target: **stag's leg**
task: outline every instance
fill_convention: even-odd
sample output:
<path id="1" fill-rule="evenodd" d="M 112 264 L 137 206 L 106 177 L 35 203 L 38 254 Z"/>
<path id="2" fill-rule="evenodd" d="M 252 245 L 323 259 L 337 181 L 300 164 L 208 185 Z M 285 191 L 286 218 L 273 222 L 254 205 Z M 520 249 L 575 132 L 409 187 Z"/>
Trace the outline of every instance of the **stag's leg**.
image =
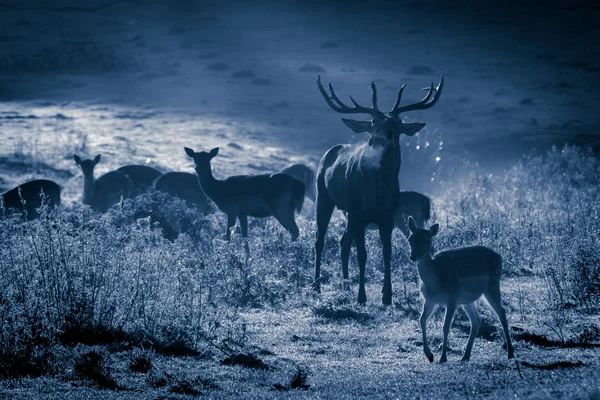
<path id="1" fill-rule="evenodd" d="M 501 303 L 501 296 L 500 292 L 499 283 L 492 286 L 484 295 L 490 305 L 496 313 L 502 325 L 507 346 L 508 356 L 509 360 L 510 359 L 514 358 L 514 348 L 511 339 L 505 310 Z"/>
<path id="2" fill-rule="evenodd" d="M 348 269 L 349 257 L 353 240 L 352 229 L 348 221 L 340 242 L 341 252 L 341 258 L 343 278 L 342 290 L 349 290 L 349 276 Z"/>
<path id="3" fill-rule="evenodd" d="M 481 321 L 479 314 L 474 302 L 464 306 L 464 308 L 469 317 L 471 323 L 471 327 L 467 345 L 462 361 L 469 361 L 474 341 L 478 333 L 480 327 Z"/>
<path id="4" fill-rule="evenodd" d="M 389 218 L 385 218 L 380 222 L 379 227 L 380 238 L 382 243 L 383 248 L 384 270 L 384 282 L 382 292 L 382 301 L 384 305 L 390 305 L 392 302 L 392 294 L 391 271 L 392 235 L 394 224 L 393 215 Z"/>
<path id="5" fill-rule="evenodd" d="M 227 226 L 225 237 L 226 242 L 227 241 L 230 241 L 231 235 L 231 228 L 235 226 L 235 224 L 237 216 L 234 214 L 228 214 L 227 217 L 228 217 Z"/>
<path id="6" fill-rule="evenodd" d="M 453 303 L 449 303 L 446 307 L 446 311 L 444 323 L 443 328 L 443 339 L 442 354 L 440 359 L 440 363 L 445 363 L 447 360 L 447 356 L 448 336 L 450 331 L 451 325 L 457 306 Z"/>
<path id="7" fill-rule="evenodd" d="M 323 250 L 325 237 L 328 225 L 330 221 L 335 205 L 333 201 L 325 191 L 318 191 L 317 196 L 316 215 L 317 223 L 317 227 L 315 247 L 315 280 L 313 284 L 313 289 L 318 292 L 320 292 L 320 271 L 322 251 Z"/>
<path id="8" fill-rule="evenodd" d="M 365 228 L 364 224 L 356 220 L 353 216 L 349 214 L 348 217 L 349 224 L 352 228 L 352 232 L 356 245 L 358 262 L 359 264 L 359 281 L 358 304 L 366 304 L 365 277 L 365 270 L 367 258 L 365 243 Z"/>
<path id="9" fill-rule="evenodd" d="M 427 321 L 429 317 L 435 308 L 435 304 L 430 302 L 426 300 L 423 306 L 422 312 L 420 318 L 420 323 L 422 332 L 424 353 L 430 362 L 433 362 L 434 357 L 428 345 L 426 330 Z"/>

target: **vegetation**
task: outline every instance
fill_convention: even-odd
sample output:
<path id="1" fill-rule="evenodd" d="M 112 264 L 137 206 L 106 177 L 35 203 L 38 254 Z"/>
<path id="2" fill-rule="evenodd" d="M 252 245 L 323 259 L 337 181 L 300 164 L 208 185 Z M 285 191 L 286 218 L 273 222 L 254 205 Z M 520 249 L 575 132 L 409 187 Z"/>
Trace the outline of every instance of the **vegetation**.
<path id="1" fill-rule="evenodd" d="M 419 308 L 416 268 L 408 259 L 408 245 L 399 231 L 394 233 L 393 275 L 395 308 L 383 309 L 353 305 L 354 295 L 341 293 L 338 236 L 343 226 L 341 215 L 333 218 L 324 253 L 324 295 L 312 293 L 314 217 L 308 207 L 297 219 L 301 234 L 298 242 L 291 242 L 287 233 L 273 220 L 251 220 L 252 237 L 244 241 L 236 230 L 230 244 L 222 240 L 225 217 L 219 214 L 204 216 L 179 200 L 152 190 L 138 198 L 126 200 L 101 216 L 85 206 L 53 210 L 42 207 L 40 220 L 25 221 L 0 207 L 0 372 L 2 378 L 57 376 L 102 389 L 122 389 L 121 376 L 112 371 L 122 352 L 129 352 L 123 368 L 144 377 L 147 387 L 183 394 L 199 394 L 220 388 L 205 377 L 174 376 L 159 369 L 160 357 L 187 356 L 238 365 L 239 353 L 277 375 L 280 364 L 261 361 L 261 350 L 252 343 L 257 335 L 248 333 L 248 315 L 255 311 L 310 310 L 303 316 L 328 324 L 349 324 L 353 330 L 385 325 L 394 320 L 414 320 Z M 501 176 L 473 174 L 435 199 L 435 219 L 442 227 L 434 246 L 439 249 L 482 243 L 503 255 L 505 280 L 510 280 L 510 295 L 506 297 L 511 325 L 520 320 L 522 327 L 513 331 L 516 339 L 534 343 L 544 334 L 553 345 L 597 345 L 600 335 L 598 320 L 600 289 L 600 163 L 590 151 L 568 146 L 539 157 L 527 158 Z M 315 389 L 311 381 L 315 373 L 292 365 L 277 380 L 276 390 Z M 376 234 L 370 233 L 368 280 L 380 288 L 382 259 Z M 291 341 L 300 344 L 309 340 L 296 335 Z M 357 276 L 353 256 L 350 275 Z M 532 282 L 537 282 L 539 291 L 532 295 Z M 370 304 L 380 298 L 370 296 Z"/>

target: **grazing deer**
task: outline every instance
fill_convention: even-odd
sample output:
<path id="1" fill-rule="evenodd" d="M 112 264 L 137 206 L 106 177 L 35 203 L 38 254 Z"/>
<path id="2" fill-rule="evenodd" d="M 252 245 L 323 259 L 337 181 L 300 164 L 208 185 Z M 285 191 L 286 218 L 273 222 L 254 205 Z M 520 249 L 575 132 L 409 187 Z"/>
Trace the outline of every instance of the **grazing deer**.
<path id="1" fill-rule="evenodd" d="M 371 82 L 373 108 L 362 107 L 350 96 L 354 107 L 349 107 L 341 102 L 329 83 L 329 96 L 322 85 L 319 76 L 317 80 L 318 88 L 328 105 L 337 112 L 348 114 L 367 114 L 372 117 L 371 121 L 341 120 L 356 133 L 367 133 L 371 136 L 367 143 L 360 145 L 337 145 L 328 150 L 321 160 L 317 174 L 316 197 L 317 219 L 315 274 L 314 290 L 320 291 L 320 265 L 326 230 L 335 207 L 348 213 L 348 223 L 346 229 L 356 241 L 359 267 L 359 282 L 358 303 L 366 303 L 365 280 L 365 267 L 367 255 L 365 245 L 365 227 L 373 222 L 378 225 L 383 248 L 384 269 L 383 304 L 390 305 L 392 300 L 391 269 L 391 238 L 394 225 L 394 211 L 398 204 L 399 189 L 398 176 L 401 163 L 400 134 L 412 136 L 424 127 L 424 123 L 404 123 L 399 115 L 407 111 L 428 109 L 437 102 L 441 94 L 444 82 L 442 77 L 437 88 L 431 85 L 426 96 L 419 102 L 401 107 L 400 102 L 404 86 L 400 90 L 395 104 L 391 111 L 385 113 L 379 110 L 377 104 L 377 92 L 375 84 Z M 344 274 L 344 280 L 348 280 L 347 267 L 351 244 L 350 235 L 344 235 L 341 242 L 341 257 Z"/>
<path id="2" fill-rule="evenodd" d="M 167 172 L 159 177 L 154 184 L 155 189 L 186 201 L 188 207 L 198 207 L 203 214 L 208 214 L 213 212 L 213 207 L 210 201 L 205 194 L 199 184 L 197 175 L 185 172 Z"/>
<path id="3" fill-rule="evenodd" d="M 457 307 L 462 304 L 471 322 L 471 328 L 463 361 L 469 361 L 473 344 L 480 326 L 480 318 L 474 302 L 483 295 L 496 313 L 503 327 L 509 359 L 514 358 L 514 350 L 511 340 L 505 311 L 501 303 L 500 281 L 502 272 L 502 259 L 500 255 L 487 247 L 479 246 L 472 246 L 439 252 L 432 259 L 431 254 L 432 238 L 439 232 L 439 224 L 434 224 L 428 229 L 418 228 L 410 216 L 407 224 L 412 234 L 409 238 L 411 250 L 410 260 L 418 262 L 418 271 L 421 281 L 421 292 L 425 300 L 420 320 L 425 354 L 431 363 L 434 358 L 427 342 L 426 331 L 427 320 L 438 304 L 445 304 L 446 310 L 443 331 L 443 345 L 440 363 L 447 362 L 447 343 L 452 320 Z"/>
<path id="4" fill-rule="evenodd" d="M 211 160 L 218 154 L 219 148 L 215 148 L 208 152 L 196 152 L 189 148 L 185 148 L 186 154 L 194 160 L 198 181 L 204 192 L 228 218 L 226 235 L 225 240 L 230 241 L 230 228 L 234 226 L 237 218 L 239 220 L 243 237 L 247 237 L 247 216 L 258 217 L 265 217 L 274 216 L 281 225 L 291 233 L 294 242 L 299 235 L 299 230 L 294 219 L 295 211 L 300 212 L 303 205 L 305 189 L 304 184 L 296 179 L 284 173 L 232 176 L 224 180 L 218 180 L 213 177 L 211 167 Z"/>
<path id="5" fill-rule="evenodd" d="M 15 209 L 26 214 L 28 220 L 32 220 L 39 217 L 37 209 L 42 206 L 42 193 L 47 196 L 48 202 L 48 206 L 52 208 L 59 206 L 61 203 L 61 189 L 59 185 L 51 180 L 41 179 L 34 180 L 21 184 L 14 188 L 0 195 L 4 204 L 6 210 Z"/>
<path id="6" fill-rule="evenodd" d="M 303 164 L 293 164 L 283 169 L 281 172 L 289 175 L 305 184 L 305 196 L 314 202 L 316 201 L 315 186 L 315 173 L 312 169 L 307 166 Z"/>
<path id="7" fill-rule="evenodd" d="M 83 204 L 89 205 L 94 210 L 103 213 L 116 204 L 123 198 L 127 198 L 130 196 L 133 184 L 129 177 L 122 172 L 118 171 L 111 171 L 103 175 L 97 179 L 94 178 L 94 169 L 100 160 L 102 155 L 98 154 L 93 160 L 88 159 L 82 160 L 79 156 L 75 155 L 73 157 L 76 163 L 81 169 L 83 173 L 83 196 L 82 200 Z"/>
<path id="8" fill-rule="evenodd" d="M 141 165 L 127 165 L 117 169 L 116 171 L 123 172 L 132 182 L 133 186 L 131 195 L 134 197 L 144 193 L 152 186 L 156 179 L 162 175 L 161 172 L 149 166 Z"/>

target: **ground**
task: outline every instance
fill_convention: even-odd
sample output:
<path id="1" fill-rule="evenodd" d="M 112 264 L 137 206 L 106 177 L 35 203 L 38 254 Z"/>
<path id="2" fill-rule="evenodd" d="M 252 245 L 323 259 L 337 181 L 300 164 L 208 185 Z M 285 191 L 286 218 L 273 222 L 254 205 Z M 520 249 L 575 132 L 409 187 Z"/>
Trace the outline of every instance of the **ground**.
<path id="1" fill-rule="evenodd" d="M 524 155 L 569 143 L 600 149 L 598 135 L 600 98 L 597 75 L 600 68 L 598 6 L 587 1 L 552 5 L 542 2 L 484 7 L 476 2 L 464 2 L 451 7 L 443 2 L 370 2 L 264 1 L 258 2 L 124 1 L 91 10 L 104 2 L 0 2 L 0 192 L 28 179 L 47 177 L 61 183 L 66 208 L 81 201 L 82 176 L 72 159 L 72 153 L 90 157 L 102 153 L 96 176 L 125 164 L 147 164 L 162 170 L 194 172 L 192 161 L 183 152 L 184 145 L 198 151 L 222 147 L 213 165 L 216 176 L 276 171 L 295 161 L 315 166 L 323 153 L 334 144 L 361 141 L 366 138 L 352 134 L 322 99 L 316 88 L 317 75 L 332 83 L 342 100 L 351 95 L 362 104 L 370 105 L 369 81 L 377 83 L 381 108 L 391 108 L 401 84 L 407 83 L 403 104 L 420 100 L 424 87 L 444 76 L 446 83 L 440 102 L 429 110 L 406 114 L 408 120 L 428 123 L 416 138 L 402 138 L 404 157 L 400 179 L 401 187 L 439 196 L 474 170 L 497 174 L 513 166 Z M 330 319 L 314 314 L 320 303 L 308 291 L 292 306 L 240 310 L 247 324 L 248 340 L 272 370 L 254 370 L 238 366 L 224 367 L 216 363 L 224 354 L 193 358 L 155 357 L 155 369 L 191 378 L 201 375 L 221 387 L 202 390 L 207 397 L 272 398 L 289 397 L 472 398 L 599 398 L 598 348 L 546 348 L 516 341 L 517 361 L 508 361 L 499 341 L 476 340 L 471 363 L 459 363 L 460 352 L 452 351 L 448 365 L 429 364 L 422 352 L 415 315 L 380 307 L 379 281 L 369 283 L 368 318 Z M 121 385 L 134 391 L 103 391 L 49 378 L 1 382 L 2 398 L 144 398 L 169 395 L 166 388 L 150 389 L 143 375 L 128 373 L 125 354 L 113 354 L 114 373 Z M 309 390 L 277 391 L 272 384 L 287 384 L 299 365 L 308 371 Z M 512 309 L 511 323 L 552 335 L 540 327 L 540 318 L 527 312 L 520 320 Z M 462 350 L 467 334 L 453 330 L 452 346 Z M 439 315 L 429 330 L 439 344 L 441 325 Z M 552 369 L 535 368 L 561 361 L 572 362 L 575 366 Z M 506 284 L 514 306 L 516 285 Z M 331 284 L 329 297 L 338 290 Z"/>

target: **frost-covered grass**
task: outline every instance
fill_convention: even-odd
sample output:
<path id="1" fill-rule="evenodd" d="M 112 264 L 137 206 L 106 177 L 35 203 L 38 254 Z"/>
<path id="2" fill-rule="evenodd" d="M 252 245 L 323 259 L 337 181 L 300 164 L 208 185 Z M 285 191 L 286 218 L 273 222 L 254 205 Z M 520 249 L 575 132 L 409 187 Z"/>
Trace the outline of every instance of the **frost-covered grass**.
<path id="1" fill-rule="evenodd" d="M 38 221 L 22 222 L 18 216 L 0 215 L 0 377 L 40 376 L 118 392 L 134 388 L 146 394 L 208 393 L 217 396 L 242 396 L 248 392 L 260 397 L 335 396 L 386 396 L 464 397 L 465 393 L 503 397 L 509 393 L 535 398 L 526 381 L 540 378 L 538 398 L 557 389 L 562 396 L 588 396 L 596 390 L 599 325 L 600 266 L 599 233 L 600 166 L 594 155 L 582 149 L 567 147 L 537 158 L 526 159 L 499 177 L 474 173 L 435 199 L 435 220 L 443 226 L 435 245 L 438 250 L 472 244 L 484 244 L 502 253 L 504 260 L 503 292 L 520 364 L 508 363 L 501 335 L 494 334 L 497 321 L 487 306 L 480 306 L 489 327 L 475 343 L 473 363 L 430 367 L 422 353 L 420 333 L 416 323 L 420 307 L 415 266 L 407 260 L 408 245 L 400 233 L 394 234 L 394 306 L 381 307 L 381 253 L 376 235 L 369 232 L 368 306 L 355 305 L 356 293 L 341 293 L 338 241 L 344 223 L 341 217 L 334 213 L 324 253 L 325 284 L 321 296 L 312 292 L 314 213 L 308 200 L 298 222 L 302 234 L 295 244 L 274 220 L 251 220 L 248 247 L 237 231 L 229 244 L 223 241 L 225 218 L 220 214 L 203 216 L 180 201 L 153 191 L 117 206 L 101 216 L 82 206 L 45 212 Z M 465 314 L 458 313 L 451 337 L 451 361 L 460 357 L 469 328 Z M 267 369 L 220 365 L 219 361 L 237 353 L 250 354 L 266 363 Z M 442 336 L 439 313 L 429 336 L 435 350 Z M 20 388 L 35 392 L 40 381 L 21 381 Z M 550 380 L 552 362 L 566 362 Z M 584 382 L 575 392 L 569 382 L 577 378 Z M 350 274 L 358 275 L 353 254 Z M 539 346 L 555 346 L 554 351 L 541 350 Z M 430 390 L 431 382 L 445 383 Z M 134 372 L 142 364 L 146 372 Z"/>

